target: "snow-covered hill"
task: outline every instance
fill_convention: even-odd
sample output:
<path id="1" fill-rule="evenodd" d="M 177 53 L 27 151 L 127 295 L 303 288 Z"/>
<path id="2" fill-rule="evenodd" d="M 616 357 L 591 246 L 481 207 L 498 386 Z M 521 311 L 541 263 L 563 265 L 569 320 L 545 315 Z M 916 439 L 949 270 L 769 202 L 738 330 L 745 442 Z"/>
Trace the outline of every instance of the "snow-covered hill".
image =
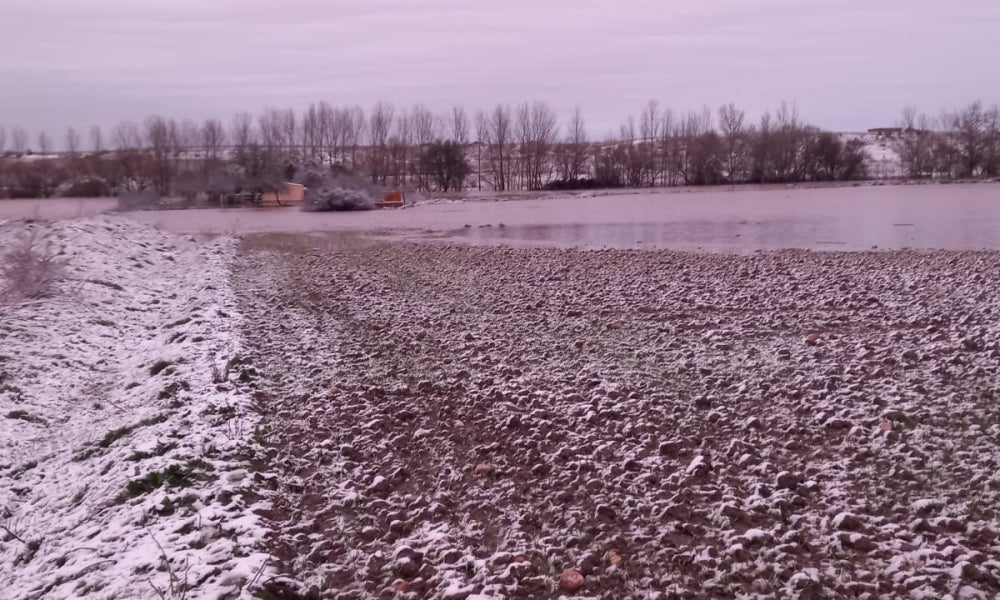
<path id="1" fill-rule="evenodd" d="M 861 140 L 864 145 L 864 149 L 868 156 L 868 171 L 871 178 L 876 179 L 889 179 L 901 177 L 905 175 L 898 150 L 897 142 L 872 133 L 864 132 L 844 132 L 838 134 L 843 143 L 853 140 Z"/>

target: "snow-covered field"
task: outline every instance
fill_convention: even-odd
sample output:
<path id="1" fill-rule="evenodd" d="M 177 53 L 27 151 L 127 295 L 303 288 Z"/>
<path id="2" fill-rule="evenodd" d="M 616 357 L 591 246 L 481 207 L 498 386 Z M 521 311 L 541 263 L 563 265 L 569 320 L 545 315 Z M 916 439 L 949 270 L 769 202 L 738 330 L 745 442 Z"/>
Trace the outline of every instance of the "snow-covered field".
<path id="1" fill-rule="evenodd" d="M 285 577 L 269 588 L 285 597 L 480 600 L 561 598 L 996 598 L 1000 591 L 1000 413 L 997 402 L 1000 379 L 1000 255 L 994 252 L 777 252 L 740 256 L 669 252 L 490 248 L 374 241 L 342 235 L 247 238 L 233 278 L 249 322 L 246 337 L 264 371 L 264 427 L 273 469 L 282 474 L 267 516 L 275 530 L 271 548 Z"/>
<path id="2" fill-rule="evenodd" d="M 995 598 L 1000 592 L 1000 297 L 1000 253 L 987 251 L 783 252 L 729 255 L 686 252 L 485 247 L 379 240 L 356 233 L 200 239 L 176 236 L 123 218 L 100 217 L 53 222 L 0 222 L 0 263 L 32 233 L 37 251 L 67 265 L 53 295 L 35 300 L 5 294 L 0 310 L 0 600 L 184 598 L 530 600 L 566 598 Z"/>
<path id="3" fill-rule="evenodd" d="M 0 221 L 0 255 L 24 245 L 25 236 L 35 235 L 35 250 L 65 262 L 65 276 L 51 297 L 29 300 L 8 295 L 0 301 L 0 596 L 10 600 L 65 598 L 249 598 L 249 589 L 267 575 L 266 556 L 257 549 L 264 529 L 248 505 L 253 500 L 251 474 L 246 460 L 257 422 L 249 406 L 255 371 L 241 362 L 240 317 L 227 278 L 236 243 L 227 237 L 205 242 L 168 234 L 124 218 L 101 217 L 51 222 Z"/>

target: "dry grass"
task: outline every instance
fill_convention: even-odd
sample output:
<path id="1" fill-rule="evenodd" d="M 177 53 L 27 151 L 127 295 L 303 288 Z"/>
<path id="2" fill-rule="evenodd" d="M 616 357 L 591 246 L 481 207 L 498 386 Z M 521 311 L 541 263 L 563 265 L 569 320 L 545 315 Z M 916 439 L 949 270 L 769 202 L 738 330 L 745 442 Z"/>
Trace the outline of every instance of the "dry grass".
<path id="1" fill-rule="evenodd" d="M 53 247 L 52 243 L 40 238 L 36 230 L 32 230 L 21 235 L 9 250 L 0 255 L 0 273 L 2 280 L 0 291 L 0 299 L 17 301 L 47 297 L 54 294 L 59 283 L 66 278 L 67 262 Z"/>

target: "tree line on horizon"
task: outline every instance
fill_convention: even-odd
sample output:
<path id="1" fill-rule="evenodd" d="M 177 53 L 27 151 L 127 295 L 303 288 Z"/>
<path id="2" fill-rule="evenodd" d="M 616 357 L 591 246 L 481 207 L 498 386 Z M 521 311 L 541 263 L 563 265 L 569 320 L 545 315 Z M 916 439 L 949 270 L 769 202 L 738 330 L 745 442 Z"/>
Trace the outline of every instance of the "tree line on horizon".
<path id="1" fill-rule="evenodd" d="M 377 186 L 427 191 L 576 189 L 591 187 L 631 187 L 860 180 L 872 176 L 863 140 L 843 136 L 803 122 L 796 108 L 785 103 L 754 121 L 733 104 L 678 113 L 651 100 L 610 135 L 592 141 L 580 109 L 575 109 L 562 127 L 553 108 L 541 102 L 501 105 L 471 114 L 459 105 L 440 115 L 419 104 L 404 109 L 382 101 L 370 108 L 314 103 L 302 111 L 269 108 L 256 115 L 236 113 L 228 123 L 212 118 L 199 123 L 153 115 L 141 123 L 122 121 L 107 132 L 94 125 L 86 145 L 76 128 L 66 130 L 62 153 L 53 154 L 54 143 L 43 131 L 31 149 L 25 129 L 0 127 L 0 197 L 94 196 L 150 187 L 162 194 L 219 198 L 239 190 L 273 191 L 305 168 L 324 167 L 365 177 Z M 884 131 L 900 157 L 905 177 L 993 177 L 1000 174 L 1000 108 L 977 102 L 934 118 L 907 107 L 897 127 Z"/>

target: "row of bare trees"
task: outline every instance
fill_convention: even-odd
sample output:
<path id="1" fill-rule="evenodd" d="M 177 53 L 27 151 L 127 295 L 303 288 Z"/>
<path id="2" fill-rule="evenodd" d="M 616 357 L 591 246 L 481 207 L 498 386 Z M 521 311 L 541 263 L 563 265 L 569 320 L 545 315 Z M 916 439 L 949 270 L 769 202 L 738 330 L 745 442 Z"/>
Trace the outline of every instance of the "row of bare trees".
<path id="1" fill-rule="evenodd" d="M 659 186 L 843 180 L 867 178 L 867 158 L 860 138 L 826 132 L 803 121 L 795 107 L 785 104 L 753 121 L 735 104 L 678 113 L 651 100 L 614 132 L 597 141 L 590 139 L 581 110 L 575 109 L 563 127 L 551 106 L 542 102 L 498 106 L 471 114 L 459 105 L 440 115 L 423 106 L 401 107 L 382 101 L 368 109 L 317 102 L 298 113 L 290 109 L 266 109 L 258 115 L 240 112 L 227 123 L 213 118 L 199 123 L 153 115 L 141 123 L 122 121 L 106 134 L 99 126 L 90 128 L 87 145 L 78 130 L 67 129 L 58 158 L 45 159 L 56 146 L 46 133 L 38 134 L 34 160 L 27 161 L 30 135 L 22 128 L 0 129 L 0 184 L 0 188 L 20 194 L 48 194 L 60 187 L 96 188 L 153 187 L 163 193 L 206 193 L 217 196 L 242 187 L 272 189 L 304 165 L 332 165 L 364 175 L 377 185 L 446 191 L 470 186 L 499 190 L 595 186 Z M 996 176 L 1000 170 L 1000 109 L 977 103 L 934 119 L 907 108 L 893 143 L 908 177 Z"/>
<path id="2" fill-rule="evenodd" d="M 652 101 L 643 108 L 638 121 L 632 116 L 621 126 L 617 141 L 605 145 L 595 158 L 595 179 L 603 185 L 657 186 L 847 180 L 867 177 L 863 141 L 856 139 L 845 141 L 838 135 L 803 123 L 795 108 L 783 103 L 775 113 L 765 112 L 758 123 L 751 122 L 744 111 L 731 104 L 720 107 L 715 114 L 708 108 L 676 114 Z"/>
<path id="3" fill-rule="evenodd" d="M 913 106 L 905 109 L 900 123 L 901 135 L 899 153 L 906 175 L 913 178 L 938 177 L 994 177 L 1000 175 L 1000 105 L 989 107 L 980 102 L 974 102 L 963 109 L 953 112 L 947 112 L 936 118 L 920 113 Z"/>

